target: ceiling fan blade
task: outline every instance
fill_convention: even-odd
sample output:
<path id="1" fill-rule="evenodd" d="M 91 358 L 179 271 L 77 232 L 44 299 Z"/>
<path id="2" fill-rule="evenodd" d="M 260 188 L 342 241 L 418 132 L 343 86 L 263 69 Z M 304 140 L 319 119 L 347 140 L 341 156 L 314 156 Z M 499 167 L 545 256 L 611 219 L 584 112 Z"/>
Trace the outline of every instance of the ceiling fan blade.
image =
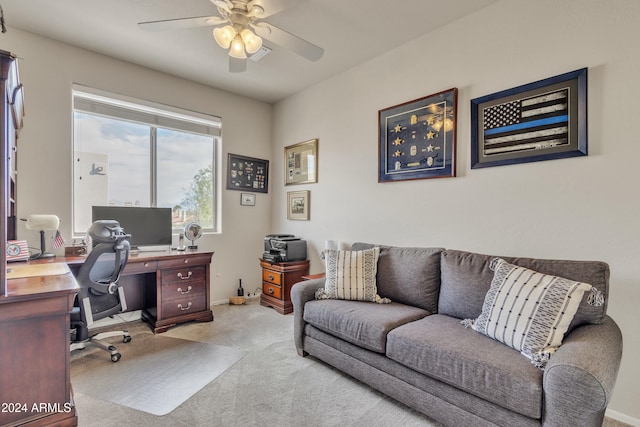
<path id="1" fill-rule="evenodd" d="M 215 15 L 214 15 L 212 16 L 206 16 L 186 18 L 173 19 L 154 21 L 150 21 L 138 23 L 138 26 L 142 29 L 149 31 L 158 31 L 193 28 L 205 26 L 212 26 L 221 24 L 228 21 L 225 19 Z"/>
<path id="2" fill-rule="evenodd" d="M 233 8 L 233 4 L 231 1 L 227 0 L 211 0 L 212 3 L 217 7 L 226 11 L 230 13 L 232 8 Z"/>
<path id="3" fill-rule="evenodd" d="M 253 26 L 257 34 L 269 41 L 277 45 L 293 52 L 303 57 L 312 61 L 317 61 L 324 55 L 324 49 L 309 42 L 267 22 L 262 21 Z"/>
<path id="4" fill-rule="evenodd" d="M 229 72 L 236 73 L 242 72 L 246 71 L 247 67 L 247 60 L 246 58 L 242 59 L 240 59 L 229 56 Z"/>
<path id="5" fill-rule="evenodd" d="M 263 18 L 273 15 L 280 12 L 300 4 L 307 0 L 254 0 L 249 2 L 249 6 L 253 3 L 261 6 L 265 9 L 265 13 L 260 17 Z"/>

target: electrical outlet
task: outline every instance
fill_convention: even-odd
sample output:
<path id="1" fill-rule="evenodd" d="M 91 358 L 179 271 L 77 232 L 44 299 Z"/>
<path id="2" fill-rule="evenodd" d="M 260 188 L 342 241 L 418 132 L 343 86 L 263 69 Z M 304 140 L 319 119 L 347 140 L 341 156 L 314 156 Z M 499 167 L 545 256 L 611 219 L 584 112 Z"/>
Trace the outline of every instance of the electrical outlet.
<path id="1" fill-rule="evenodd" d="M 261 293 L 260 289 L 259 288 L 255 290 L 257 291 L 247 293 L 246 297 L 248 300 L 252 300 L 256 299 L 260 297 Z"/>

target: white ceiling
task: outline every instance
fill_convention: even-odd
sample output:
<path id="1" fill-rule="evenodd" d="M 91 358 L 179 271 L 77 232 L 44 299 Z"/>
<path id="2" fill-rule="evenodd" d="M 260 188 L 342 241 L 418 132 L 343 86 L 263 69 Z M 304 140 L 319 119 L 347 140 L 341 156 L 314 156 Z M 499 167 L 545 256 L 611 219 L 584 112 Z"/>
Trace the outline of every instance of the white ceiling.
<path id="1" fill-rule="evenodd" d="M 260 100 L 272 103 L 403 44 L 416 37 L 434 30 L 497 1 L 489 0 L 259 0 L 269 15 L 270 6 L 286 5 L 291 6 L 265 20 L 325 49 L 325 54 L 318 62 L 312 62 L 295 54 L 272 45 L 273 51 L 258 61 L 248 61 L 246 73 L 229 73 L 227 53 L 214 42 L 210 27 L 158 32 L 143 31 L 138 27 L 137 22 L 188 17 L 217 15 L 217 8 L 208 0 L 0 0 L 9 30 L 13 27 L 133 63 Z"/>

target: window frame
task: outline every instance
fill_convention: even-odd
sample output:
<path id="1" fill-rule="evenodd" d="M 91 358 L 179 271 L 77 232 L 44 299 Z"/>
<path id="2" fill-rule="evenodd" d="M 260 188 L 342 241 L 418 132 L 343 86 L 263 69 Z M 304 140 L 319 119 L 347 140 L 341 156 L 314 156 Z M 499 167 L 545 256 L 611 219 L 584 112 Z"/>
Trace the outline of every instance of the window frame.
<path id="1" fill-rule="evenodd" d="M 101 116 L 117 120 L 122 120 L 145 125 L 150 127 L 150 133 L 149 137 L 151 162 L 150 179 L 150 207 L 156 207 L 157 201 L 157 166 L 158 160 L 156 156 L 157 132 L 159 128 L 202 135 L 212 137 L 213 149 L 212 167 L 213 171 L 213 205 L 214 219 L 213 228 L 203 228 L 204 233 L 217 234 L 221 233 L 221 184 L 222 121 L 220 117 L 197 112 L 163 104 L 137 99 L 73 83 L 72 88 L 72 131 L 71 146 L 72 163 L 75 171 L 75 157 L 77 148 L 75 138 L 75 112 Z M 86 233 L 75 230 L 75 200 L 76 194 L 75 179 L 71 181 L 72 199 L 71 203 L 72 219 L 72 238 L 82 238 Z M 180 228 L 172 228 L 173 235 L 179 233 Z"/>

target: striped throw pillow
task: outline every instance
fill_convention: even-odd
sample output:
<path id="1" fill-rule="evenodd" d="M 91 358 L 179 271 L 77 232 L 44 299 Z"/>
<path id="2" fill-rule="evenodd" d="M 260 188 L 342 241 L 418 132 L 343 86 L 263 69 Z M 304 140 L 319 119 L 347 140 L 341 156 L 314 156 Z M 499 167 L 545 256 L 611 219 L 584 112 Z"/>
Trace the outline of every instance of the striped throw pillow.
<path id="1" fill-rule="evenodd" d="M 603 305 L 602 294 L 589 284 L 578 282 L 555 276 L 547 275 L 525 268 L 510 264 L 500 258 L 493 258 L 491 265 L 494 275 L 490 288 L 486 295 L 481 314 L 476 320 L 467 319 L 462 322 L 465 326 L 471 326 L 474 330 L 514 348 L 530 359 L 535 366 L 544 369 L 547 362 L 560 345 L 585 292 L 591 291 L 587 302 L 592 305 Z"/>
<path id="2" fill-rule="evenodd" d="M 316 294 L 316 299 L 336 299 L 366 301 L 384 303 L 391 301 L 380 297 L 377 293 L 376 275 L 377 271 L 377 263 L 380 251 L 379 246 L 371 249 L 356 251 L 325 250 L 326 266 L 326 277 L 324 290 L 320 288 Z"/>

